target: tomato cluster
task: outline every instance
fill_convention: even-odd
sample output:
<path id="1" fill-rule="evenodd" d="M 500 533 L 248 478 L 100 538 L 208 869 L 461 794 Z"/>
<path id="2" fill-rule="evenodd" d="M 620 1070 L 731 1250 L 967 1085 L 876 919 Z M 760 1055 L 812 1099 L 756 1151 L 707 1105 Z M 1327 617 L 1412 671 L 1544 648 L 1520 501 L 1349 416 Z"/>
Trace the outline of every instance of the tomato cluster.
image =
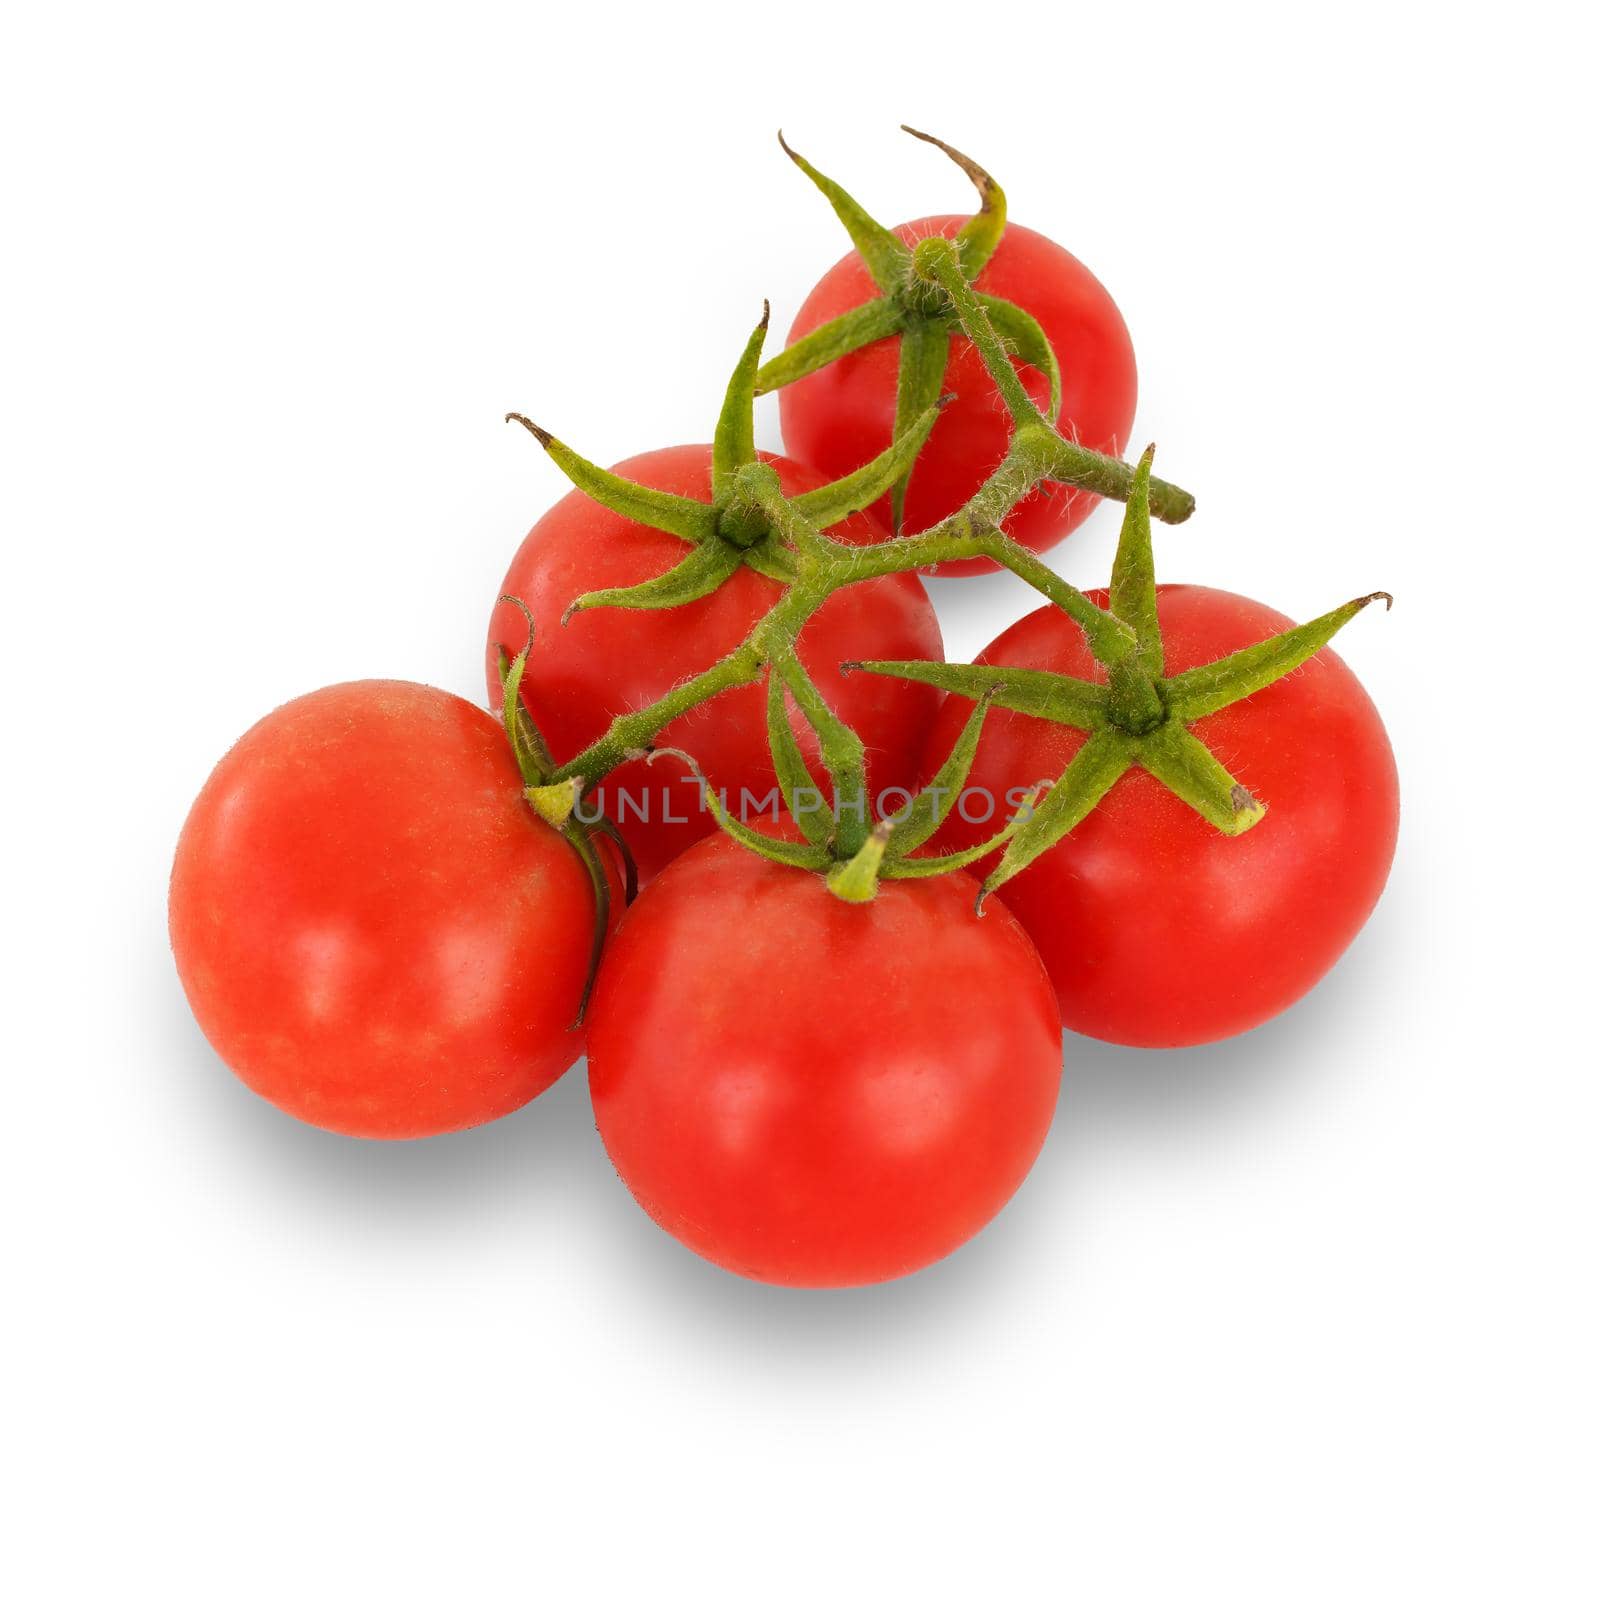
<path id="1" fill-rule="evenodd" d="M 1377 903 L 1395 845 L 1399 797 L 1392 753 L 1372 701 L 1326 644 L 1375 594 L 1301 625 L 1237 594 L 1155 583 L 1150 522 L 1188 516 L 1187 493 L 1122 459 L 1136 400 L 1132 346 L 1115 304 L 1083 266 L 1044 237 L 1006 224 L 1004 194 L 985 171 L 943 144 L 979 190 L 978 212 L 886 228 L 785 145 L 844 221 L 856 249 L 812 291 L 782 352 L 763 364 L 765 315 L 736 366 L 711 443 L 656 450 L 603 470 L 520 416 L 575 487 L 522 542 L 491 612 L 487 656 L 490 714 L 438 689 L 383 680 L 335 685 L 286 704 L 247 731 L 210 776 L 182 829 L 170 884 L 170 938 L 190 1007 L 219 1054 L 250 1087 L 296 1117 L 342 1134 L 405 1139 L 465 1129 L 523 1106 L 586 1051 L 597 1127 L 618 1172 L 648 1214 L 689 1247 L 735 1273 L 796 1287 L 863 1285 L 915 1271 L 963 1244 L 1007 1203 L 1040 1150 L 1055 1108 L 1067 1031 L 1160 1048 L 1219 1040 L 1263 1022 L 1302 996 L 1338 958 Z M 918 573 L 1011 570 L 1047 601 L 966 664 L 943 662 L 938 622 Z M 1126 504 L 1110 587 L 1081 594 L 1038 557 L 1107 495 Z M 791 458 L 754 449 L 753 403 L 776 389 Z"/>

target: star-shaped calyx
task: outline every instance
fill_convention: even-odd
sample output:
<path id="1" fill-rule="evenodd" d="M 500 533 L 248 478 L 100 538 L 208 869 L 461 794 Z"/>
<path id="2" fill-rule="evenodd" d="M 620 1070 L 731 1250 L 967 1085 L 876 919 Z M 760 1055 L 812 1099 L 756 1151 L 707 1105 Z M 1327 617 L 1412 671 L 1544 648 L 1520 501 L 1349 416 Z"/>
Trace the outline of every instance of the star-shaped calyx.
<path id="1" fill-rule="evenodd" d="M 682 560 L 660 576 L 633 586 L 592 591 L 576 598 L 565 615 L 596 608 L 665 609 L 686 604 L 716 591 L 742 564 L 788 585 L 797 579 L 796 547 L 871 505 L 901 479 L 931 430 L 940 407 L 936 396 L 882 454 L 853 473 L 814 490 L 786 497 L 774 467 L 760 460 L 755 446 L 753 411 L 759 365 L 769 321 L 766 305 L 731 377 L 714 434 L 710 502 L 643 486 L 596 466 L 519 412 L 506 418 L 527 428 L 576 487 L 617 514 L 682 539 L 690 548 Z"/>
<path id="2" fill-rule="evenodd" d="M 821 874 L 831 894 L 850 903 L 866 903 L 875 898 L 880 880 L 935 877 L 966 868 L 1008 843 L 1024 825 L 1043 790 L 1030 792 L 1012 819 L 993 836 L 961 851 L 928 855 L 917 854 L 944 824 L 966 784 L 989 707 L 999 699 L 998 687 L 980 691 L 973 710 L 938 771 L 923 789 L 874 823 L 870 816 L 863 743 L 833 712 L 790 651 L 774 658 L 767 684 L 767 730 L 782 799 L 802 838 L 775 838 L 731 814 L 724 797 L 709 788 L 690 754 L 668 746 L 635 753 L 653 760 L 666 756 L 679 758 L 700 778 L 705 805 L 720 828 L 749 850 L 777 863 Z M 829 787 L 819 787 L 794 734 L 787 710 L 790 696 L 815 734 Z"/>
<path id="3" fill-rule="evenodd" d="M 984 882 L 980 899 L 1020 872 L 1078 826 L 1129 767 L 1143 767 L 1224 834 L 1239 835 L 1265 818 L 1266 806 L 1229 772 L 1190 725 L 1267 687 L 1302 665 L 1372 601 L 1393 599 L 1382 591 L 1359 597 L 1314 620 L 1211 663 L 1167 677 L 1158 614 L 1148 501 L 1153 446 L 1141 458 L 1127 502 L 1109 593 L 1109 611 L 1132 632 L 1133 646 L 1111 659 L 1089 640 L 1108 677 L 1103 684 L 1038 669 L 900 661 L 846 663 L 845 668 L 931 683 L 949 692 L 1085 731 L 1088 737 L 1039 805 L 1011 829 L 1002 858 Z"/>
<path id="4" fill-rule="evenodd" d="M 757 376 L 758 393 L 768 392 L 798 381 L 844 355 L 885 338 L 899 337 L 895 440 L 913 428 L 942 391 L 951 339 L 962 331 L 946 297 L 914 270 L 912 251 L 895 233 L 878 223 L 846 191 L 791 148 L 780 131 L 778 138 L 785 152 L 830 202 L 879 292 L 877 297 L 812 331 L 763 366 Z M 975 161 L 933 136 L 905 126 L 904 131 L 944 152 L 971 180 L 979 195 L 979 209 L 955 235 L 962 271 L 969 282 L 977 278 L 996 250 L 1006 226 L 1006 200 L 1000 185 Z M 1059 415 L 1062 380 L 1055 354 L 1039 322 L 1014 302 L 986 293 L 976 296 L 1008 350 L 1043 373 L 1049 382 L 1049 418 Z M 896 532 L 901 526 L 910 462 L 893 487 L 892 504 Z"/>

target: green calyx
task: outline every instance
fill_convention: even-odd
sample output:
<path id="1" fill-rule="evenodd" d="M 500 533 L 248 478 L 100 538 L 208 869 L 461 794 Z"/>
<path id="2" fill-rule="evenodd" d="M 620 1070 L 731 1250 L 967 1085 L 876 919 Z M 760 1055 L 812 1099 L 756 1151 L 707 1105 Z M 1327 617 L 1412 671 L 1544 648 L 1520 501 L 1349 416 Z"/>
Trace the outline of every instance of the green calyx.
<path id="1" fill-rule="evenodd" d="M 944 291 L 915 272 L 913 252 L 895 233 L 879 224 L 846 191 L 791 148 L 780 131 L 781 148 L 829 200 L 879 291 L 879 297 L 813 331 L 762 367 L 757 374 L 757 393 L 769 392 L 790 384 L 852 351 L 885 338 L 899 337 L 900 347 L 894 439 L 902 437 L 940 396 L 948 363 L 950 339 L 962 331 Z M 1002 237 L 1006 220 L 1006 196 L 990 174 L 967 156 L 933 136 L 905 126 L 904 131 L 944 152 L 974 182 L 980 206 L 951 244 L 969 281 L 980 275 Z M 992 320 L 1013 343 L 1016 353 L 1046 375 L 1050 385 L 1050 415 L 1054 418 L 1060 409 L 1060 373 L 1053 350 L 1038 323 L 1018 305 L 992 296 L 983 297 Z M 891 499 L 895 530 L 899 531 L 910 473 L 910 464 L 893 485 Z"/>
<path id="2" fill-rule="evenodd" d="M 1107 672 L 1104 684 L 1041 670 L 907 661 L 851 663 L 848 668 L 928 683 L 951 693 L 1081 730 L 1089 736 L 1031 814 L 1011 830 L 1000 861 L 984 882 L 979 902 L 1061 840 L 1089 814 L 1122 774 L 1135 765 L 1150 772 L 1222 833 L 1236 837 L 1263 820 L 1267 808 L 1217 758 L 1190 725 L 1277 682 L 1327 645 L 1346 623 L 1377 599 L 1392 605 L 1392 597 L 1380 591 L 1357 598 L 1316 619 L 1207 665 L 1167 677 L 1158 615 L 1150 515 L 1152 446 L 1142 457 L 1129 495 L 1109 591 L 1109 613 L 1125 626 L 1132 647 L 1093 651 Z"/>
<path id="3" fill-rule="evenodd" d="M 525 603 L 516 596 L 501 594 L 499 602 L 517 607 L 527 624 L 527 641 L 514 658 L 500 650 L 498 664 L 502 695 L 502 719 L 508 742 L 524 783 L 524 798 L 536 815 L 559 833 L 581 860 L 590 881 L 595 910 L 588 969 L 573 1027 L 582 1026 L 593 990 L 611 917 L 611 882 L 594 836 L 609 838 L 623 865 L 625 903 L 631 903 L 637 892 L 637 869 L 630 850 L 613 823 L 603 817 L 592 821 L 581 818 L 576 807 L 586 782 L 580 775 L 558 776 L 548 747 L 522 699 L 521 687 L 533 638 L 533 620 Z"/>
<path id="4" fill-rule="evenodd" d="M 774 662 L 767 681 L 767 728 L 781 797 L 801 836 L 798 840 L 764 832 L 730 810 L 727 796 L 711 788 L 691 754 L 672 746 L 630 751 L 628 756 L 652 761 L 668 755 L 686 764 L 700 784 L 703 805 L 721 829 L 746 848 L 778 864 L 821 874 L 830 893 L 849 903 L 870 903 L 882 879 L 931 877 L 963 869 L 1008 843 L 1032 813 L 1039 791 L 1027 795 L 1010 821 L 978 846 L 942 855 L 916 855 L 947 819 L 966 783 L 993 693 L 983 694 L 935 777 L 894 814 L 872 819 L 862 743 L 828 706 L 793 654 Z M 802 751 L 790 717 L 791 702 L 813 732 L 828 782 L 819 786 Z"/>
<path id="5" fill-rule="evenodd" d="M 797 553 L 827 530 L 875 502 L 900 479 L 931 431 L 939 408 L 937 401 L 914 420 L 881 456 L 847 476 L 813 491 L 786 497 L 775 468 L 759 458 L 754 441 L 755 376 L 769 320 L 767 306 L 732 374 L 714 433 L 710 502 L 637 484 L 592 463 L 520 413 L 508 413 L 506 420 L 525 426 L 577 488 L 621 516 L 677 537 L 690 547 L 679 562 L 662 575 L 636 585 L 594 591 L 575 597 L 562 622 L 578 612 L 605 607 L 641 610 L 674 608 L 713 593 L 743 565 L 786 584 L 795 579 Z"/>
<path id="6" fill-rule="evenodd" d="M 817 328 L 757 370 L 756 393 L 767 393 L 797 381 L 853 351 L 891 336 L 900 339 L 894 440 L 914 429 L 941 394 L 952 337 L 969 337 L 979 350 L 1019 428 L 1034 423 L 1049 441 L 1043 478 L 1124 500 L 1129 480 L 1126 465 L 1062 439 L 1055 429 L 1061 406 L 1061 377 L 1056 355 L 1038 321 L 1016 303 L 977 291 L 973 286 L 1001 240 L 1006 223 L 1005 193 L 984 168 L 936 137 L 905 126 L 904 131 L 944 152 L 973 181 L 980 207 L 953 238 L 924 239 L 913 248 L 871 217 L 843 188 L 817 170 L 778 134 L 783 150 L 829 200 L 879 291 L 878 297 Z M 1164 482 L 1154 487 L 1155 514 L 1164 521 L 1182 521 L 1193 510 L 1193 498 Z M 1050 384 L 1047 415 L 1032 403 L 1015 371 L 1013 356 L 1040 371 Z M 899 532 L 912 465 L 909 461 L 894 483 L 891 498 L 895 530 Z M 973 330 L 981 312 L 982 334 Z"/>

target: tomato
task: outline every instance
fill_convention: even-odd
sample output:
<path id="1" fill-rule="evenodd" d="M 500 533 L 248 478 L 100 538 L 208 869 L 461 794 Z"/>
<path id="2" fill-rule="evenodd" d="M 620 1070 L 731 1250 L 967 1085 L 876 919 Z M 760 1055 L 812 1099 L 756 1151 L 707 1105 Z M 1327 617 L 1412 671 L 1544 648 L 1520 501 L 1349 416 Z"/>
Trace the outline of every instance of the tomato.
<path id="1" fill-rule="evenodd" d="M 1387 880 L 1398 828 L 1398 785 L 1392 750 L 1377 711 L 1351 671 L 1325 649 L 1289 677 L 1193 724 L 1193 731 L 1268 807 L 1263 821 L 1240 837 L 1225 837 L 1149 774 L 1136 768 L 1123 775 L 1084 823 L 997 892 L 1032 936 L 1056 986 L 1066 1028 L 1109 1041 L 1144 1046 L 1192 1045 L 1229 1037 L 1262 1023 L 1298 1000 L 1328 971 L 1367 920 Z M 1254 600 L 1206 587 L 1175 585 L 1157 589 L 1168 673 L 1203 665 L 1284 630 L 1289 620 Z M 1087 736 L 1079 731 L 995 708 L 989 714 L 969 784 L 1002 800 L 1010 788 L 1058 776 Z M 1103 679 L 1073 623 L 1049 606 L 1026 616 L 979 654 L 979 662 Z M 986 831 L 955 816 L 937 841 L 941 849 L 977 842 Z M 929 748 L 943 749 L 971 706 L 952 698 Z"/>
<path id="2" fill-rule="evenodd" d="M 281 706 L 248 731 L 215 768 L 189 814 L 178 844 L 169 898 L 170 934 L 180 976 L 196 1019 L 222 1058 L 251 1088 L 296 1117 L 333 1131 L 382 1138 L 408 1138 L 466 1128 L 514 1110 L 553 1082 L 580 1054 L 584 1036 L 574 1026 L 588 969 L 595 910 L 589 875 L 573 848 L 531 810 L 501 725 L 482 710 L 444 691 L 403 682 L 367 681 L 325 688 Z"/>
<path id="3" fill-rule="evenodd" d="M 558 761 L 568 760 L 605 732 L 614 715 L 644 707 L 735 648 L 784 592 L 778 582 L 741 566 L 717 592 L 663 612 L 599 609 L 578 613 L 563 627 L 561 617 L 578 594 L 634 584 L 659 575 L 683 559 L 688 546 L 672 535 L 635 523 L 574 490 L 537 522 L 512 561 L 501 591 L 524 600 L 535 625 L 522 696 Z M 939 694 L 925 685 L 839 673 L 839 662 L 869 655 L 941 660 L 938 622 L 920 580 L 907 574 L 855 584 L 832 595 L 800 634 L 797 653 L 826 698 L 866 744 L 870 783 L 902 787 L 913 781 Z M 635 762 L 617 769 L 586 802 L 616 822 L 637 859 L 642 882 L 715 827 L 682 767 Z M 683 747 L 698 761 L 708 781 L 736 806 L 742 789 L 764 800 L 777 784 L 767 743 L 764 689 L 758 684 L 729 690 L 666 727 L 655 742 Z M 710 500 L 710 446 L 663 449 L 626 460 L 613 469 L 621 476 L 672 493 Z M 493 614 L 487 647 L 491 701 L 499 703 L 498 651 L 514 654 L 527 642 L 526 622 L 514 608 L 500 604 Z M 762 456 L 777 469 L 784 491 L 797 494 L 822 485 L 823 477 L 782 457 Z M 860 513 L 830 532 L 846 542 L 874 542 L 884 536 L 875 519 Z M 795 728 L 808 754 L 815 754 L 814 738 L 796 714 Z"/>
<path id="4" fill-rule="evenodd" d="M 1037 320 L 1054 347 L 1062 378 L 1061 430 L 1070 438 L 1104 453 L 1120 455 L 1130 440 L 1138 384 L 1131 340 L 1118 309 L 1103 286 L 1075 257 L 1039 233 L 1011 224 L 976 281 L 977 290 L 1016 302 Z M 856 351 L 778 392 L 785 448 L 831 479 L 859 467 L 890 445 L 895 414 L 899 340 L 892 337 Z M 1012 424 L 974 347 L 958 334 L 952 340 L 943 391 L 956 397 L 940 417 L 911 474 L 905 502 L 904 532 L 918 533 L 964 505 L 1001 461 L 1010 443 Z M 1037 552 L 1052 547 L 1088 516 L 1098 497 L 1054 484 L 1024 498 L 1003 524 L 1010 536 Z M 858 256 L 851 253 L 826 273 L 804 303 L 789 334 L 789 344 L 879 293 Z M 907 244 L 934 234 L 954 236 L 967 218 L 935 215 L 895 230 Z M 1048 381 L 1035 368 L 1017 362 L 1025 387 L 1042 410 L 1048 408 Z M 940 565 L 940 576 L 994 570 L 992 562 L 982 559 Z"/>
<path id="5" fill-rule="evenodd" d="M 961 1245 L 997 1213 L 1025 1177 L 1046 1135 L 1062 1076 L 1059 1019 L 1047 976 L 1014 918 L 1000 906 L 980 919 L 972 912 L 976 884 L 964 875 L 883 883 L 867 905 L 838 901 L 817 875 L 771 863 L 721 835 L 701 843 L 673 864 L 627 913 L 608 952 L 596 995 L 590 1050 L 590 1081 L 598 1128 L 618 1172 L 647 1213 L 684 1244 L 731 1271 L 778 1284 L 815 1287 L 861 1285 L 913 1272 Z"/>

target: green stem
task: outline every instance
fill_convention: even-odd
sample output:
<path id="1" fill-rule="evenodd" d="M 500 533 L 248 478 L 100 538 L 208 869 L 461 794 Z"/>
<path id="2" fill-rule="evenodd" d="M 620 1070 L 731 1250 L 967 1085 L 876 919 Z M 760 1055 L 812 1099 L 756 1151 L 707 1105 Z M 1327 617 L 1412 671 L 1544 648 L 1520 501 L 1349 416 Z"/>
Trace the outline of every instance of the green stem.
<path id="1" fill-rule="evenodd" d="M 1133 651 L 1137 643 L 1134 632 L 1110 613 L 1097 606 L 1035 555 L 1005 535 L 1000 525 L 1013 506 L 1038 481 L 1036 441 L 1018 436 L 1007 456 L 970 503 L 921 533 L 850 551 L 852 580 L 929 568 L 944 562 L 984 556 L 1013 572 L 1065 612 L 1081 628 L 1096 658 L 1109 666 Z"/>
<path id="2" fill-rule="evenodd" d="M 583 780 L 575 777 L 558 783 L 530 785 L 524 788 L 524 797 L 539 816 L 553 827 L 560 829 L 564 827 L 572 813 L 582 792 Z"/>
<path id="3" fill-rule="evenodd" d="M 1054 350 L 1039 323 L 1018 304 L 981 293 L 977 298 L 998 334 L 1015 356 L 1045 375 L 1049 385 L 1049 418 L 1059 419 L 1062 401 L 1061 373 Z"/>
<path id="4" fill-rule="evenodd" d="M 805 573 L 813 573 L 830 562 L 829 551 L 848 548 L 828 538 L 801 509 L 798 502 L 785 497 L 775 477 L 769 481 L 750 484 L 750 504 L 758 512 L 764 526 L 781 544 L 792 548 L 796 558 L 796 581 Z"/>
<path id="5" fill-rule="evenodd" d="M 1047 479 L 1089 491 L 1108 499 L 1126 501 L 1133 484 L 1135 468 L 1121 460 L 1086 448 L 1058 435 L 1053 448 L 1050 468 L 1042 475 Z M 1150 484 L 1150 509 L 1153 516 L 1166 524 L 1178 524 L 1187 520 L 1195 508 L 1194 496 L 1187 491 L 1162 479 L 1152 477 Z"/>
<path id="6" fill-rule="evenodd" d="M 672 720 L 729 688 L 756 681 L 774 652 L 789 649 L 807 621 L 835 590 L 867 579 L 915 571 L 946 561 L 985 555 L 1017 574 L 1070 616 L 1081 627 L 1096 658 L 1112 666 L 1137 646 L 1133 632 L 1052 571 L 1044 563 L 993 527 L 982 533 L 962 531 L 978 517 L 970 506 L 921 534 L 872 546 L 847 546 L 813 530 L 781 496 L 763 496 L 763 509 L 797 546 L 796 576 L 790 588 L 736 649 L 699 674 L 678 685 L 654 705 L 618 716 L 600 738 L 550 775 L 557 780 L 577 775 L 596 783 L 637 749 L 647 747 Z M 1017 469 L 1011 482 L 995 489 L 1004 467 L 979 494 L 978 501 L 1002 499 L 1027 478 L 1026 467 Z"/>
<path id="7" fill-rule="evenodd" d="M 1166 712 L 1153 680 L 1140 666 L 1136 656 L 1131 656 L 1112 667 L 1109 674 L 1107 712 L 1111 725 L 1133 734 L 1148 733 L 1160 725 L 1165 718 Z"/>
<path id="8" fill-rule="evenodd" d="M 583 826 L 575 819 L 569 819 L 561 830 L 563 836 L 578 855 L 590 879 L 595 911 L 595 917 L 588 966 L 576 1016 L 572 1025 L 575 1029 L 583 1024 L 593 992 L 610 925 L 611 896 L 610 882 L 605 865 L 596 847 Z"/>
<path id="9" fill-rule="evenodd" d="M 849 857 L 836 863 L 826 875 L 827 887 L 836 897 L 849 903 L 868 903 L 877 895 L 879 874 L 893 829 L 889 822 L 881 822 L 860 844 Z"/>
<path id="10" fill-rule="evenodd" d="M 1050 425 L 1031 400 L 1001 340 L 963 270 L 960 248 L 955 242 L 938 234 L 919 240 L 912 253 L 913 269 L 920 280 L 942 288 L 962 325 L 963 333 L 978 351 L 1008 410 L 1019 427 L 1031 421 Z"/>
<path id="11" fill-rule="evenodd" d="M 660 732 L 681 715 L 728 689 L 757 680 L 765 657 L 753 635 L 744 644 L 701 673 L 681 683 L 651 706 L 615 718 L 604 735 L 552 774 L 552 782 L 576 776 L 593 785 L 640 750 L 648 748 Z"/>
<path id="12" fill-rule="evenodd" d="M 1035 427 L 1049 440 L 1041 446 L 1047 457 L 1039 477 L 1065 483 L 1112 499 L 1126 500 L 1133 485 L 1135 469 L 1126 462 L 1085 447 L 1061 436 L 1032 402 L 981 300 L 964 276 L 959 255 L 951 240 L 935 236 L 918 241 L 912 261 L 919 276 L 944 290 L 967 338 L 976 348 L 1018 428 L 1018 438 Z M 1194 496 L 1176 486 L 1155 478 L 1150 481 L 1150 511 L 1160 520 L 1171 523 L 1182 522 L 1194 511 Z"/>

